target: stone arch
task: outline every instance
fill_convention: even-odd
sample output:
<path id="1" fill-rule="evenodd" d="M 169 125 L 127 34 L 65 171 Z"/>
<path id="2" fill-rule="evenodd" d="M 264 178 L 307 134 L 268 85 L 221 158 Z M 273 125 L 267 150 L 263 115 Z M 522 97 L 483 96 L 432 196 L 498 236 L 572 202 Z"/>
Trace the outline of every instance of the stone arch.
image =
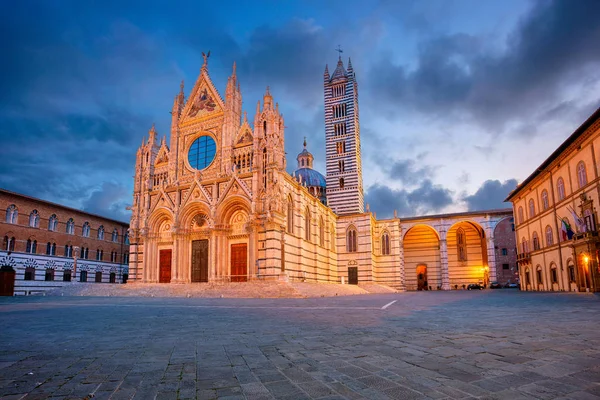
<path id="1" fill-rule="evenodd" d="M 147 224 L 149 231 L 157 233 L 161 231 L 161 228 L 164 228 L 165 223 L 173 223 L 174 219 L 172 212 L 167 208 L 161 207 L 156 209 L 155 209 L 148 219 L 148 224 Z"/>
<path id="2" fill-rule="evenodd" d="M 229 224 L 234 213 L 241 209 L 245 211 L 249 216 L 251 213 L 251 205 L 247 197 L 240 195 L 230 195 L 221 203 L 217 209 L 216 221 L 220 224 Z"/>
<path id="3" fill-rule="evenodd" d="M 446 236 L 449 280 L 451 286 L 482 282 L 486 285 L 489 278 L 489 270 L 485 230 L 480 224 L 471 220 L 458 220 L 448 230 Z M 461 231 L 464 235 L 463 238 L 464 242 L 461 244 Z"/>
<path id="4" fill-rule="evenodd" d="M 406 230 L 403 237 L 405 276 L 406 286 L 407 290 L 418 290 L 419 282 L 417 269 L 419 265 L 425 265 L 427 268 L 427 286 L 436 287 L 441 286 L 441 270 L 440 239 L 439 232 L 431 226 L 426 224 L 417 224 Z"/>
<path id="5" fill-rule="evenodd" d="M 203 201 L 192 201 L 187 204 L 183 207 L 179 213 L 177 221 L 177 225 L 183 229 L 190 229 L 194 223 L 197 216 L 202 215 L 209 217 L 207 221 L 211 226 L 214 222 L 211 217 L 210 206 L 209 204 Z"/>

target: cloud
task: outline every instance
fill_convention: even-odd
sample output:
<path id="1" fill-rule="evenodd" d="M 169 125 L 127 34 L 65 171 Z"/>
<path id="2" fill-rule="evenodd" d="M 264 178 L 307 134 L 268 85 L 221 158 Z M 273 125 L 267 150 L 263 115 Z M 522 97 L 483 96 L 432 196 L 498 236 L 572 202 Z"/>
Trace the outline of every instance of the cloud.
<path id="1" fill-rule="evenodd" d="M 600 2 L 593 0 L 575 2 L 555 0 L 551 1 L 538 1 L 506 39 L 506 49 L 502 51 L 485 46 L 485 38 L 461 33 L 442 34 L 434 37 L 428 36 L 420 42 L 416 67 L 410 67 L 394 63 L 388 58 L 376 63 L 369 72 L 368 80 L 382 100 L 382 110 L 388 114 L 391 110 L 416 110 L 431 116 L 451 116 L 459 119 L 468 118 L 492 131 L 500 131 L 509 126 L 518 125 L 523 121 L 547 116 L 547 112 L 561 104 L 570 88 L 586 88 L 600 82 L 600 52 L 592 51 L 600 41 L 600 26 L 596 17 L 600 12 Z M 577 108 L 590 106 L 584 103 L 577 104 Z"/>
<path id="2" fill-rule="evenodd" d="M 372 212 L 376 212 L 379 218 L 388 218 L 393 216 L 394 210 L 397 210 L 400 217 L 406 217 L 418 215 L 425 215 L 440 212 L 446 207 L 453 204 L 452 191 L 439 185 L 435 185 L 429 180 L 424 180 L 419 187 L 412 191 L 408 191 L 404 189 L 393 189 L 386 185 L 374 184 L 368 188 L 365 198 Z"/>
<path id="3" fill-rule="evenodd" d="M 486 180 L 477 191 L 472 195 L 465 196 L 463 200 L 467 203 L 469 211 L 476 211 L 490 209 L 510 208 L 512 204 L 503 202 L 510 192 L 516 188 L 517 184 L 517 179 L 510 179 L 502 183 L 498 180 Z"/>
<path id="4" fill-rule="evenodd" d="M 121 221 L 128 222 L 131 215 L 130 211 L 126 211 L 126 207 L 130 205 L 131 197 L 131 193 L 129 189 L 123 185 L 110 182 L 104 182 L 100 188 L 91 192 L 89 198 L 83 201 L 83 210 L 87 212 L 98 214 Z"/>
<path id="5" fill-rule="evenodd" d="M 420 156 L 418 161 L 410 159 L 405 159 L 397 160 L 390 164 L 383 167 L 390 178 L 398 181 L 406 185 L 414 185 L 425 180 L 432 178 L 436 169 L 429 165 L 423 165 L 421 159 L 424 157 Z"/>

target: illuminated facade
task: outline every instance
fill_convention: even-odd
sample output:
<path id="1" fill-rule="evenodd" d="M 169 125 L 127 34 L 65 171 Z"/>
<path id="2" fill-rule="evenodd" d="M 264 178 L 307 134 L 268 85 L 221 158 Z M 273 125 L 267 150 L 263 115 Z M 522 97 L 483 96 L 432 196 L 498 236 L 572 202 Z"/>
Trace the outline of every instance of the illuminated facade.
<path id="1" fill-rule="evenodd" d="M 600 274 L 598 258 L 600 247 L 597 226 L 597 207 L 599 203 L 600 182 L 598 168 L 600 149 L 600 108 L 572 134 L 523 182 L 506 199 L 512 202 L 516 223 L 516 238 L 518 245 L 518 259 L 522 290 L 547 291 L 600 291 Z"/>
<path id="2" fill-rule="evenodd" d="M 381 283 L 403 290 L 461 288 L 465 284 L 493 280 L 496 274 L 494 231 L 499 222 L 512 216 L 511 209 L 402 219 L 397 217 L 379 220 L 369 211 L 364 212 L 360 149 L 357 83 L 349 61 L 347 71 L 340 60 L 333 75 L 325 74 L 326 178 L 312 168 L 313 157 L 306 148 L 297 156 L 298 168 L 292 175 L 287 173 L 284 146 L 284 119 L 268 88 L 257 105 L 252 121 L 242 110 L 242 96 L 234 64 L 223 99 L 211 81 L 206 56 L 201 72 L 187 100 L 182 87 L 173 104 L 169 146 L 165 137 L 159 140 L 153 127 L 137 152 L 131 224 L 130 279 L 143 282 L 179 283 L 271 279 L 305 280 L 314 282 Z"/>

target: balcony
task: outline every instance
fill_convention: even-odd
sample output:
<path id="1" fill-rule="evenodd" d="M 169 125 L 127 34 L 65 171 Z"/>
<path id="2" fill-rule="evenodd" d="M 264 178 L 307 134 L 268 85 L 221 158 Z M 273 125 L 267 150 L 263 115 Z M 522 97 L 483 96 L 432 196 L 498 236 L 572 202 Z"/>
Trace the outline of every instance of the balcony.
<path id="1" fill-rule="evenodd" d="M 573 240 L 574 242 L 581 241 L 590 241 L 592 242 L 599 241 L 599 236 L 598 231 L 594 230 L 593 231 L 589 231 L 580 233 L 577 233 L 573 235 Z"/>
<path id="2" fill-rule="evenodd" d="M 518 264 L 520 262 L 526 263 L 524 262 L 530 262 L 531 258 L 531 256 L 529 252 L 524 252 L 526 253 L 518 253 L 517 256 L 517 260 Z"/>

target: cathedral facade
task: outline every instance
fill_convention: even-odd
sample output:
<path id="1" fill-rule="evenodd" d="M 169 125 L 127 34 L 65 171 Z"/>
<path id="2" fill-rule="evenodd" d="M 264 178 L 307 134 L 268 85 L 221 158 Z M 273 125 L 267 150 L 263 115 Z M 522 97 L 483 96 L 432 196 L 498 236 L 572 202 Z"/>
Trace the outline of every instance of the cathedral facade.
<path id="1" fill-rule="evenodd" d="M 153 126 L 137 152 L 130 236 L 130 280 L 144 282 L 182 283 L 195 282 L 241 282 L 254 279 L 279 279 L 354 284 L 371 282 L 389 285 L 398 289 L 458 289 L 469 283 L 487 282 L 496 278 L 495 249 L 503 244 L 494 242 L 494 230 L 501 221 L 513 218 L 511 209 L 401 219 L 397 217 L 379 220 L 365 207 L 363 194 L 357 81 L 350 61 L 346 69 L 340 57 L 332 75 L 326 67 L 324 78 L 326 154 L 326 177 L 313 169 L 313 157 L 306 146 L 297 157 L 298 167 L 291 176 L 286 170 L 284 119 L 268 87 L 251 120 L 242 109 L 242 96 L 234 64 L 223 99 L 210 79 L 206 55 L 200 74 L 188 98 L 184 97 L 183 86 L 174 100 L 169 144 L 164 136 L 160 141 Z"/>

